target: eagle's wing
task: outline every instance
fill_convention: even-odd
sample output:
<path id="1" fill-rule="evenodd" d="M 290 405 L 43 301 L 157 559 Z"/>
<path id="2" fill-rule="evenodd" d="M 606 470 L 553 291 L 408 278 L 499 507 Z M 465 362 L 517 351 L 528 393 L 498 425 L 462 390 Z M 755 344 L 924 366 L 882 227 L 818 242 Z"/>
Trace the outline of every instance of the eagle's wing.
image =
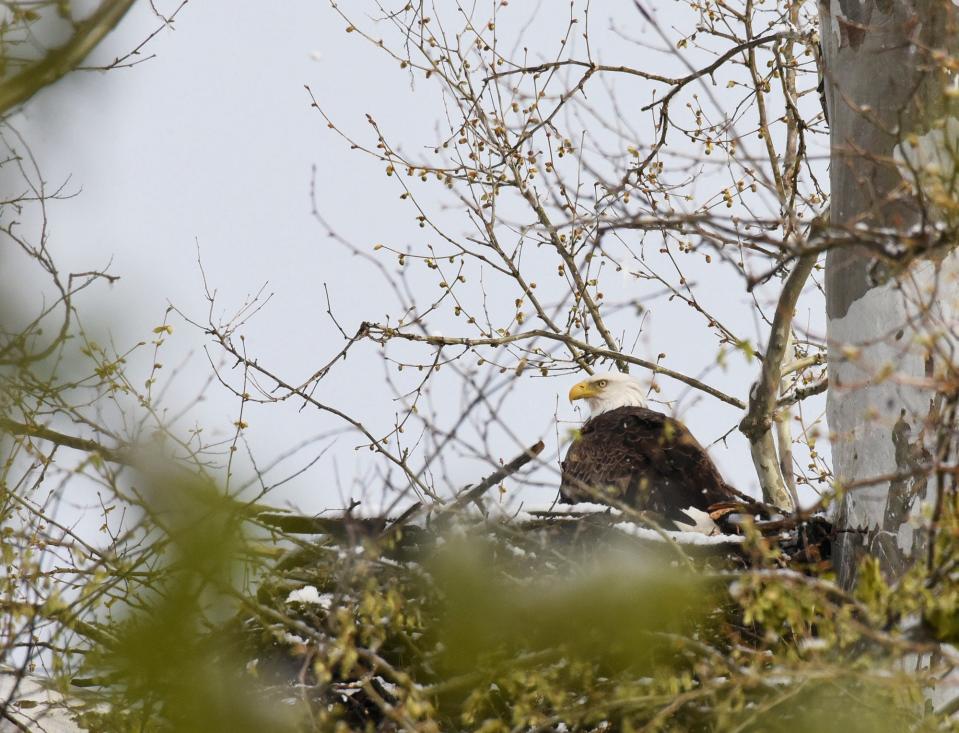
<path id="1" fill-rule="evenodd" d="M 639 407 L 622 407 L 604 413 L 588 421 L 568 450 L 562 465 L 561 500 L 565 502 L 602 501 L 604 496 L 611 496 L 639 510 L 654 512 L 685 523 L 690 520 L 681 510 L 691 507 L 704 510 L 714 503 L 731 500 L 733 495 L 706 452 L 681 422 L 657 412 Z"/>

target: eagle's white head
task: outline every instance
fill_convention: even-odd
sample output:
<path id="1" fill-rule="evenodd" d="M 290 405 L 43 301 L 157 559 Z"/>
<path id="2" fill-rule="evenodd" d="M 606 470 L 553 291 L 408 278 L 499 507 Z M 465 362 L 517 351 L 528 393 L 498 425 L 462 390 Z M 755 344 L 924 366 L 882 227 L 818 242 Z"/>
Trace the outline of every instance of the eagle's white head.
<path id="1" fill-rule="evenodd" d="M 643 387 L 637 380 L 626 374 L 615 372 L 608 372 L 594 375 L 574 385 L 569 392 L 569 398 L 570 402 L 584 398 L 589 406 L 591 417 L 616 408 L 627 406 L 646 407 L 646 401 Z"/>

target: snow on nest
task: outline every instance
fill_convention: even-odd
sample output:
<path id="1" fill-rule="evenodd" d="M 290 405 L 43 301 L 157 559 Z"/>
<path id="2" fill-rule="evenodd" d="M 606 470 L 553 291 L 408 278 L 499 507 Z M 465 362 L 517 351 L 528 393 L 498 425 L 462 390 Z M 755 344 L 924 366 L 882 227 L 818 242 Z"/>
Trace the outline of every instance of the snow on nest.
<path id="1" fill-rule="evenodd" d="M 315 586 L 308 585 L 298 589 L 291 591 L 286 599 L 286 603 L 291 603 L 295 602 L 318 605 L 328 611 L 332 602 L 332 594 L 320 594 Z"/>
<path id="2" fill-rule="evenodd" d="M 664 537 L 679 544 L 694 545 L 706 545 L 739 544 L 743 542 L 744 537 L 739 535 L 717 534 L 706 534 L 696 531 L 657 530 L 628 523 L 623 523 L 616 525 L 620 530 L 639 538 L 657 541 L 663 541 Z"/>

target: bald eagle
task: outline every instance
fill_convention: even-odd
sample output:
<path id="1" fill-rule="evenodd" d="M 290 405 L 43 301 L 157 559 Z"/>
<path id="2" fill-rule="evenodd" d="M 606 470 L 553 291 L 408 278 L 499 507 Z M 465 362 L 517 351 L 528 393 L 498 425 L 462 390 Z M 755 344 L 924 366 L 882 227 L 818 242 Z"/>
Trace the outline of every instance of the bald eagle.
<path id="1" fill-rule="evenodd" d="M 591 414 L 568 449 L 562 464 L 560 501 L 564 503 L 593 502 L 625 504 L 637 510 L 656 514 L 684 525 L 697 520 L 697 514 L 716 504 L 740 500 L 744 496 L 726 483 L 704 449 L 681 422 L 647 408 L 641 384 L 626 374 L 608 373 L 595 375 L 574 385 L 569 393 L 570 401 L 587 400 Z"/>

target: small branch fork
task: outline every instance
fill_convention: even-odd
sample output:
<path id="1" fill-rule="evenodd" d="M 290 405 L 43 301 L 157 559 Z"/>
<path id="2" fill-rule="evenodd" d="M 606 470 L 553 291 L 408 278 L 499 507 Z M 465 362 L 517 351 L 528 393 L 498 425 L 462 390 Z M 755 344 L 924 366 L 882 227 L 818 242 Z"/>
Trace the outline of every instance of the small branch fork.
<path id="1" fill-rule="evenodd" d="M 541 454 L 545 446 L 542 441 L 538 441 L 502 467 L 488 476 L 475 486 L 467 486 L 459 492 L 454 500 L 442 506 L 436 505 L 428 506 L 418 502 L 408 509 L 388 527 L 384 535 L 388 537 L 410 521 L 423 513 L 437 511 L 438 515 L 447 516 L 451 513 L 479 500 L 487 491 L 518 471 Z"/>
<path id="2" fill-rule="evenodd" d="M 751 452 L 763 492 L 764 500 L 782 508 L 792 507 L 793 500 L 785 484 L 779 464 L 772 428 L 778 404 L 777 400 L 782 380 L 782 365 L 786 356 L 797 300 L 817 260 L 816 254 L 806 254 L 799 259 L 790 274 L 779 298 L 759 379 L 751 390 L 748 410 L 740 425 L 740 429 L 749 440 Z"/>

